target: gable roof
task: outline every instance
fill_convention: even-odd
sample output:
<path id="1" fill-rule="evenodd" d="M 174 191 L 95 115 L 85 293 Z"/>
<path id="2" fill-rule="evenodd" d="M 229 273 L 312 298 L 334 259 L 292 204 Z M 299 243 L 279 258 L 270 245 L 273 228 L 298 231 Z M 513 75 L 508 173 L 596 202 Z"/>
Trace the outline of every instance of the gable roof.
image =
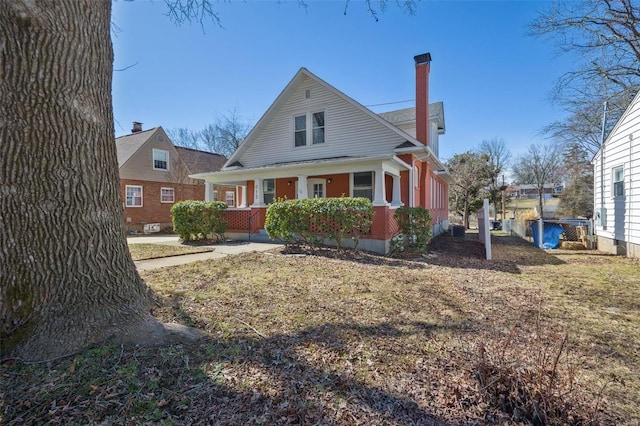
<path id="1" fill-rule="evenodd" d="M 121 168 L 155 132 L 159 128 L 157 127 L 151 129 L 126 135 L 118 137 L 115 139 L 117 151 L 118 167 Z"/>
<path id="2" fill-rule="evenodd" d="M 621 116 L 607 136 L 607 137 L 601 146 L 595 154 L 592 159 L 592 163 L 598 158 L 604 146 L 606 149 L 607 142 L 615 136 L 617 136 L 618 129 L 620 128 L 625 121 L 627 117 L 631 112 L 635 104 L 640 101 L 640 91 L 638 91 L 629 104 Z"/>
<path id="3" fill-rule="evenodd" d="M 218 154 L 179 146 L 175 146 L 176 150 L 185 163 L 192 174 L 202 173 L 220 170 L 228 159 L 222 155 Z"/>
<path id="4" fill-rule="evenodd" d="M 299 70 L 252 129 L 241 145 L 232 155 L 227 162 L 224 167 L 225 168 L 240 162 L 240 160 L 258 137 L 260 132 L 278 112 L 291 96 L 306 77 L 310 79 L 349 104 L 361 112 L 372 118 L 380 124 L 395 133 L 408 142 L 410 146 L 419 147 L 424 147 L 423 144 L 413 137 L 359 103 L 312 73 L 302 66 Z"/>

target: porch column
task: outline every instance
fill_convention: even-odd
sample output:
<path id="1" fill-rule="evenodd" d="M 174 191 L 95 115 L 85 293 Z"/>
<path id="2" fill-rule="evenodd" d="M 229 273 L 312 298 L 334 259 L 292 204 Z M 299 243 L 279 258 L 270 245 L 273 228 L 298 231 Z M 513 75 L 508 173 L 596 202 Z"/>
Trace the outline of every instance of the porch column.
<path id="1" fill-rule="evenodd" d="M 402 201 L 401 200 L 401 193 L 400 176 L 392 175 L 393 181 L 393 188 L 391 206 L 398 207 L 403 205 Z"/>
<path id="2" fill-rule="evenodd" d="M 384 206 L 388 205 L 385 199 L 385 195 L 386 191 L 385 186 L 385 177 L 384 179 L 385 173 L 381 168 L 375 170 L 374 175 L 375 182 L 374 183 L 374 195 L 373 206 Z"/>
<path id="3" fill-rule="evenodd" d="M 308 194 L 307 175 L 299 175 L 297 176 L 298 180 L 297 197 L 299 199 L 305 199 L 309 198 Z"/>
<path id="4" fill-rule="evenodd" d="M 254 187 L 255 191 L 254 202 L 252 206 L 253 207 L 264 207 L 266 206 L 264 202 L 264 196 L 263 179 L 257 178 L 259 179 L 254 179 Z"/>
<path id="5" fill-rule="evenodd" d="M 205 182 L 205 201 L 214 201 L 213 192 L 213 184 L 209 182 Z"/>
<path id="6" fill-rule="evenodd" d="M 243 185 L 239 188 L 241 188 L 241 203 L 238 207 L 242 208 L 246 208 L 247 206 L 247 186 L 245 185 Z"/>

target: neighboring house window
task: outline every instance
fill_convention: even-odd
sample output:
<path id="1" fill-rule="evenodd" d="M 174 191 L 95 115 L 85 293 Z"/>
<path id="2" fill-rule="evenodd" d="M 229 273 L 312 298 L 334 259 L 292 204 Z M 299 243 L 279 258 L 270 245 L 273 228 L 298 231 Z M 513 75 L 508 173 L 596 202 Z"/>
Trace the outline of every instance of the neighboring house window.
<path id="1" fill-rule="evenodd" d="M 325 129 L 324 112 L 317 112 L 312 114 L 313 144 L 319 144 L 325 142 Z"/>
<path id="2" fill-rule="evenodd" d="M 165 187 L 161 188 L 161 203 L 174 203 L 175 201 L 175 197 L 174 188 L 163 188 Z"/>
<path id="3" fill-rule="evenodd" d="M 274 202 L 275 198 L 275 180 L 273 179 L 264 179 L 263 182 L 263 192 L 264 196 L 263 199 L 265 204 L 270 204 Z"/>
<path id="4" fill-rule="evenodd" d="M 138 186 L 126 185 L 126 207 L 143 207 L 143 186 Z"/>
<path id="5" fill-rule="evenodd" d="M 216 201 L 218 200 L 218 192 L 219 191 L 215 190 L 213 192 L 213 200 Z"/>
<path id="6" fill-rule="evenodd" d="M 617 167 L 613 169 L 613 196 L 615 197 L 624 196 L 624 169 L 621 165 L 621 167 Z"/>
<path id="7" fill-rule="evenodd" d="M 294 116 L 294 143 L 295 147 L 306 146 L 309 139 L 312 144 L 323 144 L 325 141 L 325 115 L 324 111 L 321 111 L 308 114 Z"/>
<path id="8" fill-rule="evenodd" d="M 294 118 L 295 124 L 295 147 L 302 146 L 306 146 L 306 115 L 301 115 Z"/>
<path id="9" fill-rule="evenodd" d="M 353 197 L 363 197 L 373 201 L 373 172 L 362 172 L 358 173 L 353 173 Z"/>
<path id="10" fill-rule="evenodd" d="M 226 203 L 228 207 L 234 207 L 235 205 L 235 192 L 233 191 L 226 191 Z"/>
<path id="11" fill-rule="evenodd" d="M 168 170 L 169 156 L 169 152 L 163 150 L 153 149 L 153 170 Z"/>

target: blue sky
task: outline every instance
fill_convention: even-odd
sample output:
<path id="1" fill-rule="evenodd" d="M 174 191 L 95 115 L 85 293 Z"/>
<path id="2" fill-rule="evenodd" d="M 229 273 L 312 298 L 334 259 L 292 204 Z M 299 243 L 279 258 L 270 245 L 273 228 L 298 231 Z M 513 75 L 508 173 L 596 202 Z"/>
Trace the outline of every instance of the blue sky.
<path id="1" fill-rule="evenodd" d="M 550 6 L 550 2 L 508 1 L 423 1 L 418 3 L 416 15 L 410 16 L 392 0 L 377 22 L 369 15 L 362 1 L 351 0 L 345 17 L 345 1 L 308 1 L 306 10 L 296 2 L 254 1 L 212 2 L 220 13 L 223 29 L 209 22 L 203 28 L 197 23 L 177 26 L 168 19 L 165 1 L 116 1 L 113 5 L 115 68 L 113 90 L 116 135 L 129 133 L 132 121 L 142 121 L 145 128 L 162 126 L 166 129 L 186 127 L 196 130 L 233 110 L 254 122 L 260 118 L 301 66 L 305 68 L 365 106 L 415 99 L 414 55 L 428 52 L 432 54 L 430 102 L 444 101 L 447 131 L 440 141 L 441 157 L 445 160 L 454 154 L 476 148 L 482 140 L 497 137 L 503 138 L 514 155 L 522 153 L 533 143 L 541 140 L 539 129 L 562 116 L 563 112 L 551 104 L 549 95 L 557 78 L 571 68 L 571 58 L 558 56 L 549 41 L 526 36 L 526 25 L 542 10 Z M 412 106 L 412 102 L 370 107 L 373 111 L 380 112 Z"/>

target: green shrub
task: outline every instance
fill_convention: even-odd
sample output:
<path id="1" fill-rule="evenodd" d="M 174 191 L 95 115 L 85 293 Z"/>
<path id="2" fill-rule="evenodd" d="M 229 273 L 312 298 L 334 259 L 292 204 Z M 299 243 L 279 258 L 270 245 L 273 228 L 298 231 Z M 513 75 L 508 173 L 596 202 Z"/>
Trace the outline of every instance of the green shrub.
<path id="1" fill-rule="evenodd" d="M 432 235 L 431 218 L 429 211 L 421 207 L 400 207 L 394 212 L 394 217 L 400 229 L 400 234 L 393 238 L 394 251 L 404 251 L 407 246 L 412 248 L 421 253 L 426 253 Z"/>
<path id="2" fill-rule="evenodd" d="M 217 201 L 210 202 L 202 201 L 189 200 L 176 203 L 172 206 L 171 211 L 172 221 L 174 230 L 184 242 L 197 241 L 214 238 L 218 240 L 223 240 L 227 228 L 226 223 L 222 219 L 222 211 L 227 208 L 226 203 Z"/>
<path id="3" fill-rule="evenodd" d="M 365 198 L 342 198 L 323 198 L 292 200 L 280 200 L 270 205 L 267 211 L 265 228 L 270 238 L 283 240 L 287 245 L 301 243 L 316 245 L 326 239 L 334 241 L 338 248 L 342 248 L 343 239 L 351 238 L 356 249 L 361 235 L 369 232 L 374 212 L 371 201 Z"/>

